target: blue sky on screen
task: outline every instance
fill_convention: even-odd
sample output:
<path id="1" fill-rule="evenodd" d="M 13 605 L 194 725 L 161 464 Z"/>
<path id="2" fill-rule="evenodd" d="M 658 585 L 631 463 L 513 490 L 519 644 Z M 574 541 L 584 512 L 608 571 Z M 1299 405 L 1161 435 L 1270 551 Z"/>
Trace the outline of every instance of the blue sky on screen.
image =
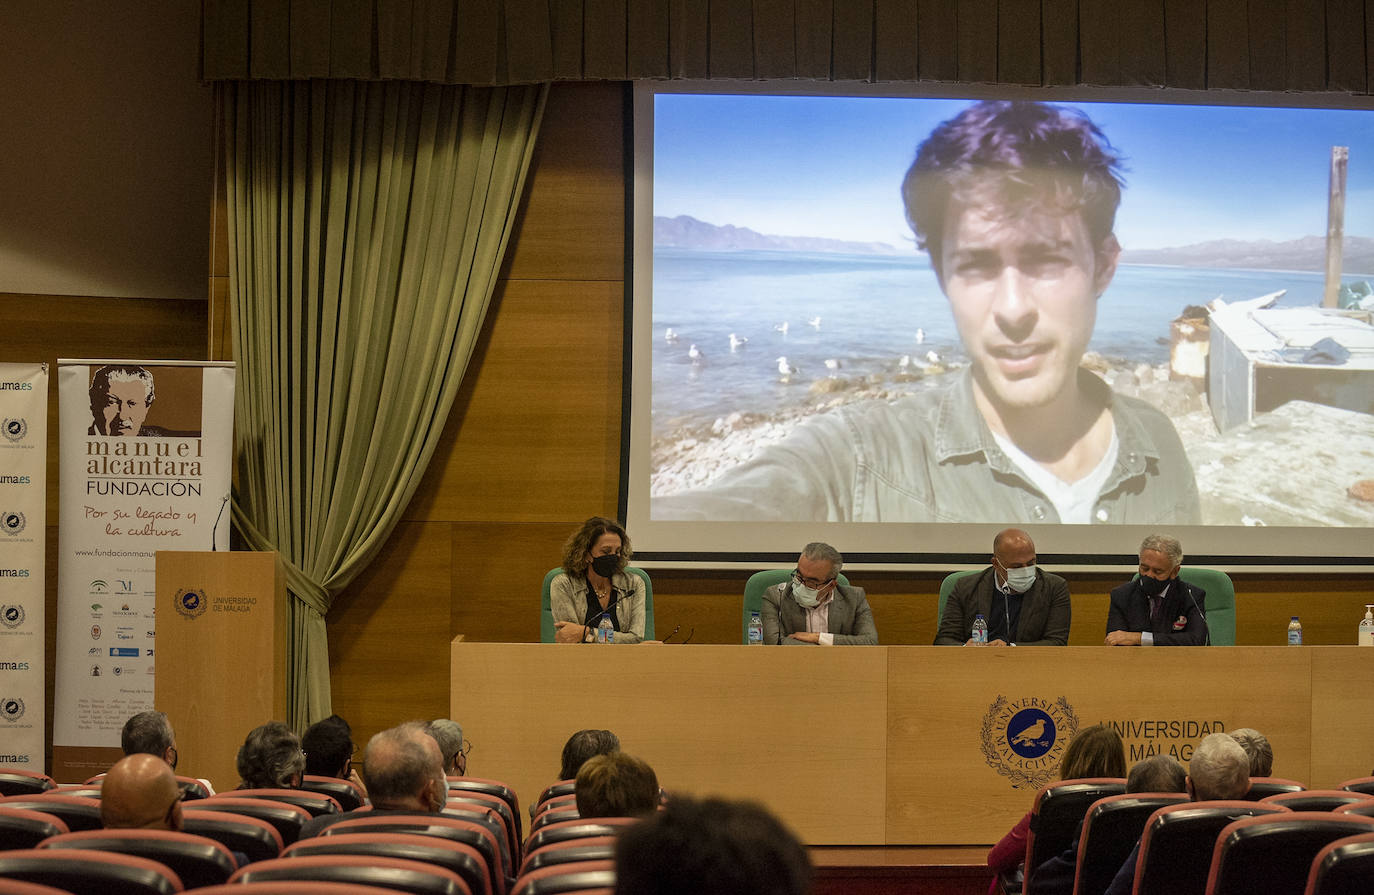
<path id="1" fill-rule="evenodd" d="M 968 105 L 968 101 L 873 97 L 658 94 L 655 103 L 654 214 L 666 216 L 686 214 L 716 225 L 732 224 L 770 234 L 884 242 L 895 246 L 914 245 L 902 211 L 898 188 L 919 142 L 939 123 Z M 1374 112 L 1364 111 L 1070 102 L 1090 115 L 1126 159 L 1126 185 L 1116 230 L 1125 249 L 1179 246 L 1215 239 L 1286 240 L 1325 233 L 1330 146 L 1350 146 L 1346 223 L 1347 235 L 1374 236 Z"/>

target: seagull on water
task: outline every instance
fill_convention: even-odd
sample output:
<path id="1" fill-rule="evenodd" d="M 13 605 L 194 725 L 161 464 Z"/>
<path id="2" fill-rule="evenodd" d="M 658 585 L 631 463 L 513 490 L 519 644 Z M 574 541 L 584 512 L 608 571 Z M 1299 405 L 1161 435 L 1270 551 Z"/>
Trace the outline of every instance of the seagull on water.
<path id="1" fill-rule="evenodd" d="M 774 326 L 774 330 L 781 333 L 785 336 L 789 333 L 788 332 L 791 325 L 786 321 Z"/>
<path id="2" fill-rule="evenodd" d="M 915 342 L 919 345 L 924 343 L 926 334 L 923 328 L 918 328 L 915 335 Z"/>
<path id="3" fill-rule="evenodd" d="M 676 343 L 679 338 L 678 333 L 671 327 L 667 327 L 664 333 L 664 339 L 666 343 Z"/>
<path id="4" fill-rule="evenodd" d="M 842 368 L 842 363 L 839 359 L 829 358 L 824 361 L 824 363 L 829 372 L 830 378 L 837 378 L 838 371 Z"/>
<path id="5" fill-rule="evenodd" d="M 926 355 L 926 360 L 933 365 L 939 364 L 941 360 L 938 354 L 933 350 L 929 350 Z"/>
<path id="6" fill-rule="evenodd" d="M 785 383 L 790 381 L 790 377 L 799 372 L 798 368 L 793 366 L 788 363 L 786 356 L 781 356 L 777 358 L 777 368 L 780 375 L 780 381 Z"/>
<path id="7" fill-rule="evenodd" d="M 729 338 L 730 350 L 733 352 L 745 345 L 750 341 L 747 337 L 741 337 L 734 333 L 730 333 Z"/>
<path id="8" fill-rule="evenodd" d="M 692 343 L 689 348 L 688 355 L 694 365 L 699 364 L 704 360 L 704 354 L 700 351 L 695 343 Z"/>
<path id="9" fill-rule="evenodd" d="M 904 373 L 909 371 L 912 365 L 912 359 L 910 354 L 904 354 L 898 362 L 899 370 Z"/>
<path id="10" fill-rule="evenodd" d="M 815 329 L 819 330 L 821 326 L 821 321 L 822 319 L 819 315 L 808 320 L 808 324 Z"/>

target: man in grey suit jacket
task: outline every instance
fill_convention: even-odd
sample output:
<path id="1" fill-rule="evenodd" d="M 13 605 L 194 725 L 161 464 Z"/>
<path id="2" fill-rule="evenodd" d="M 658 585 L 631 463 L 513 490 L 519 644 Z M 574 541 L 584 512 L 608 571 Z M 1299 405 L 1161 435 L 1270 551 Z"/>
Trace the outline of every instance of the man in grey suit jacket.
<path id="1" fill-rule="evenodd" d="M 1018 529 L 1006 529 L 995 536 L 993 548 L 993 565 L 977 575 L 967 575 L 957 580 L 942 613 L 935 645 L 958 645 L 971 643 L 971 631 L 976 615 L 982 614 L 987 624 L 989 645 L 1067 645 L 1071 620 L 1071 603 L 1067 584 L 1063 578 L 1037 568 L 1034 544 L 1027 533 Z"/>
<path id="2" fill-rule="evenodd" d="M 762 606 L 763 642 L 767 644 L 798 645 L 877 645 L 878 639 L 872 615 L 863 589 L 839 584 L 837 578 L 843 563 L 842 555 L 827 543 L 815 542 L 807 544 L 799 558 L 797 568 L 789 580 L 764 590 Z"/>

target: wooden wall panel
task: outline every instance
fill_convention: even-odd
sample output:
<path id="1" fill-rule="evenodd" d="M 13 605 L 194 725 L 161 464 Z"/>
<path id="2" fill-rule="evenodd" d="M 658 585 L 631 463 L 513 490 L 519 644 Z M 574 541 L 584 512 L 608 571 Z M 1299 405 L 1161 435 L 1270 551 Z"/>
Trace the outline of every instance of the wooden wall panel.
<path id="1" fill-rule="evenodd" d="M 621 280 L 624 273 L 624 162 L 622 128 L 625 85 L 619 84 L 556 85 L 550 92 L 527 183 L 517 230 L 511 241 L 504 275 L 512 279 Z"/>
<path id="2" fill-rule="evenodd" d="M 361 744 L 373 733 L 404 720 L 444 718 L 448 710 L 449 647 L 449 600 L 451 573 L 448 525 L 401 522 L 374 563 L 336 597 L 327 620 L 333 709 L 353 725 L 355 742 Z"/>
<path id="3" fill-rule="evenodd" d="M 589 507 L 600 511 L 615 508 L 619 469 L 622 305 L 620 282 L 506 282 L 464 382 L 431 465 L 406 517 L 434 521 L 547 521 L 586 517 Z"/>

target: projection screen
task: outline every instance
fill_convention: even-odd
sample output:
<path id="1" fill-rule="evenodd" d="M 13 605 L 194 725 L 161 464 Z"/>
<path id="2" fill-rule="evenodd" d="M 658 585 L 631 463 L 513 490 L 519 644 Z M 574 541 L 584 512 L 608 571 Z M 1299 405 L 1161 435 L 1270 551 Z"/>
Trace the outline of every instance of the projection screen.
<path id="1" fill-rule="evenodd" d="M 919 564 L 986 555 L 992 533 L 1014 523 L 1031 529 L 1041 554 L 1086 564 L 1131 555 L 1143 534 L 1161 530 L 1180 538 L 1190 558 L 1248 564 L 1369 565 L 1374 532 L 1374 113 L 1365 109 L 1234 105 L 1200 105 L 1196 95 L 1160 96 L 983 92 L 936 98 L 877 91 L 723 90 L 719 84 L 639 84 L 635 93 L 630 393 L 624 517 L 642 559 L 726 561 L 785 555 L 819 539 L 876 563 Z M 1327 290 L 1327 264 L 1338 264 L 1340 290 Z"/>

